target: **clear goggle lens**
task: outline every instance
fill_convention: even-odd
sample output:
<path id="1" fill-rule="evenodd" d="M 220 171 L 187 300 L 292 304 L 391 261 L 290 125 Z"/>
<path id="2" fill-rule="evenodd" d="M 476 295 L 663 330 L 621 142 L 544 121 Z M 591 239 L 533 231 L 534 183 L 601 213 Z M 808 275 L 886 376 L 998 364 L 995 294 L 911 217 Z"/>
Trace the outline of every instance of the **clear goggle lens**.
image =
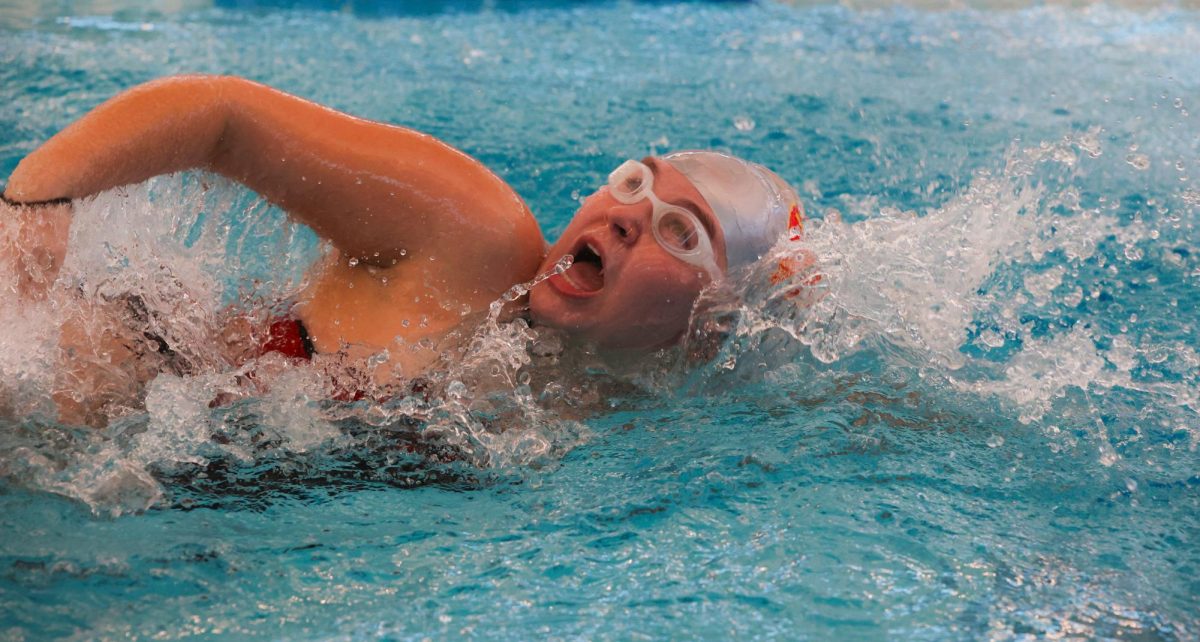
<path id="1" fill-rule="evenodd" d="M 696 252 L 700 246 L 700 241 L 699 237 L 702 232 L 694 216 L 687 212 L 675 209 L 663 213 L 655 225 L 655 238 L 669 250 L 674 250 L 675 254 Z"/>
<path id="2" fill-rule="evenodd" d="M 622 204 L 633 204 L 649 198 L 653 204 L 652 229 L 654 239 L 670 254 L 692 265 L 703 268 L 713 280 L 718 280 L 720 272 L 716 265 L 709 235 L 695 214 L 684 208 L 662 202 L 653 191 L 653 174 L 649 167 L 637 160 L 628 160 L 610 174 L 608 184 L 611 195 Z"/>
<path id="3" fill-rule="evenodd" d="M 652 188 L 653 176 L 648 167 L 638 161 L 628 160 L 610 173 L 608 180 L 608 185 L 611 193 L 616 200 L 625 204 L 632 204 L 643 200 L 646 192 Z"/>

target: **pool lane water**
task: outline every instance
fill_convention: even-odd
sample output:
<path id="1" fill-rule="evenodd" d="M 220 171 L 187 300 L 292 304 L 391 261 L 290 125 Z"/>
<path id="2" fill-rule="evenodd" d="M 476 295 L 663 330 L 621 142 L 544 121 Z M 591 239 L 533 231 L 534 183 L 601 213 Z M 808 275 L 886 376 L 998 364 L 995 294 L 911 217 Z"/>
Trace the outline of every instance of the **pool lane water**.
<path id="1" fill-rule="evenodd" d="M 682 148 L 719 148 L 765 163 L 798 187 L 814 220 L 806 246 L 822 258 L 829 295 L 806 312 L 780 306 L 777 293 L 751 287 L 734 336 L 711 364 L 668 373 L 650 392 L 611 399 L 612 410 L 578 425 L 522 414 L 539 455 L 522 456 L 521 444 L 478 442 L 500 465 L 423 465 L 372 450 L 368 428 L 331 429 L 323 403 L 278 395 L 249 408 L 269 446 L 250 452 L 207 439 L 226 416 L 197 402 L 209 381 L 160 379 L 151 406 L 112 439 L 58 427 L 35 412 L 0 424 L 0 639 L 254 638 L 319 639 L 1042 639 L 1192 640 L 1200 635 L 1200 314 L 1200 125 L 1200 13 L 1179 7 L 926 12 L 905 8 L 858 12 L 831 6 L 618 3 L 490 12 L 354 13 L 266 8 L 120 12 L 23 23 L 0 32 L 0 170 L 6 175 L 35 145 L 116 91 L 171 72 L 240 74 L 360 115 L 426 130 L 485 160 L 525 197 L 552 239 L 577 205 L 622 159 Z M 163 233 L 133 257 L 136 266 L 167 262 L 220 298 L 254 277 L 281 291 L 318 250 L 310 237 L 283 229 L 280 216 L 228 184 L 201 195 L 190 178 L 130 190 L 80 209 L 92 226 L 75 244 L 101 243 L 136 222 Z M 0 369 L 6 392 L 34 408 L 48 393 L 23 338 L 39 323 L 4 309 Z M 189 476 L 197 460 L 224 462 L 219 475 Z M 105 266 L 97 254 L 80 259 L 79 270 Z M 280 390 L 307 390 L 302 373 Z"/>

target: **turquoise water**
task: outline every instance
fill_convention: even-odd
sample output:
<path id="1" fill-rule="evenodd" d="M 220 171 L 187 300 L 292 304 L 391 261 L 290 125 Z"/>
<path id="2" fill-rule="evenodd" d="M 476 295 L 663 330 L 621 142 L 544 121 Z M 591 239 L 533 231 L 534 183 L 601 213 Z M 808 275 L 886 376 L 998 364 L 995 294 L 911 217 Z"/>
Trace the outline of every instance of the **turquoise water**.
<path id="1" fill-rule="evenodd" d="M 1137 11 L 1108 7 L 936 12 L 763 4 L 596 4 L 405 11 L 223 7 L 116 11 L 65 4 L 61 13 L 0 9 L 0 172 L 99 101 L 138 82 L 177 72 L 238 73 L 353 113 L 426 130 L 478 156 L 516 186 L 553 239 L 577 204 L 621 160 L 678 148 L 719 147 L 768 165 L 798 187 L 813 218 L 804 247 L 818 256 L 824 296 L 799 308 L 766 284 L 770 260 L 746 277 L 745 300 L 715 304 L 732 337 L 700 366 L 663 354 L 633 376 L 584 358 L 587 376 L 559 381 L 544 372 L 550 339 L 518 324 L 484 329 L 467 365 L 444 374 L 442 395 L 427 405 L 334 403 L 315 370 L 282 368 L 269 392 L 247 393 L 219 363 L 152 381 L 143 407 L 116 408 L 103 432 L 59 426 L 52 417 L 51 324 L 63 307 L 20 307 L 0 294 L 0 383 L 12 417 L 0 423 L 0 640 L 231 637 L 338 639 L 1044 639 L 1195 640 L 1200 634 L 1200 241 L 1200 13 L 1168 5 Z M 80 205 L 65 281 L 94 295 L 134 292 L 185 329 L 167 337 L 203 359 L 199 330 L 228 300 L 287 296 L 318 244 L 237 186 L 193 175 L 114 192 Z M 393 447 L 423 433 L 461 458 L 448 464 Z M 502 394 L 482 394 L 483 371 L 510 383 Z M 239 400 L 210 410 L 215 392 L 234 390 Z M 578 419 L 572 405 L 607 408 Z"/>

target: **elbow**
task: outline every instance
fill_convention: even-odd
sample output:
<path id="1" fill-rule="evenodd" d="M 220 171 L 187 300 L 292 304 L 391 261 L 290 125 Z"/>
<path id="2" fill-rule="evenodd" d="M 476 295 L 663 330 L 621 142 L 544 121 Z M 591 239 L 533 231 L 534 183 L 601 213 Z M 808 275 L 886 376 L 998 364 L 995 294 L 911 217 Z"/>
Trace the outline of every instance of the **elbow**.
<path id="1" fill-rule="evenodd" d="M 211 114 L 211 133 L 208 145 L 200 164 L 203 169 L 224 175 L 230 176 L 230 158 L 232 157 L 234 132 L 233 122 L 238 106 L 236 84 L 243 79 L 232 76 L 202 76 L 197 79 L 204 83 L 205 90 L 209 95 Z"/>

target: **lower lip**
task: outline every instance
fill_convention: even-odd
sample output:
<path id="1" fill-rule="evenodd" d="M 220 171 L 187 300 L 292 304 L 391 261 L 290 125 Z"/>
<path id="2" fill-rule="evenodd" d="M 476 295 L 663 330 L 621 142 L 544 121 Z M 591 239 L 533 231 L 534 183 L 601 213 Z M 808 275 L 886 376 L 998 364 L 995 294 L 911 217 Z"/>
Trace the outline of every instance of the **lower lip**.
<path id="1" fill-rule="evenodd" d="M 583 290 L 576 287 L 564 276 L 560 274 L 553 274 L 546 282 L 557 291 L 567 297 L 584 299 L 592 297 L 599 293 L 603 288 L 595 290 Z"/>

